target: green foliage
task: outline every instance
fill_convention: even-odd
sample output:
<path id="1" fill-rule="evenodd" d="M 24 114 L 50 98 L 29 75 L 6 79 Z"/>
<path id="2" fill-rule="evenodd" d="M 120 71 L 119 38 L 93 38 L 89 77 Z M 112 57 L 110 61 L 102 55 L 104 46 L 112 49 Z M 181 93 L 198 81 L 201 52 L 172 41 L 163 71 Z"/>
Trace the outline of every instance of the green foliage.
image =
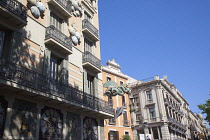
<path id="1" fill-rule="evenodd" d="M 205 119 L 207 122 L 208 120 L 209 125 L 210 123 L 210 99 L 206 100 L 206 103 L 204 104 L 196 105 L 198 106 L 201 111 L 202 109 L 202 114 L 206 114 L 207 115 Z"/>
<path id="2" fill-rule="evenodd" d="M 128 135 L 123 135 L 122 137 L 124 138 L 121 140 L 131 140 L 130 136 Z"/>

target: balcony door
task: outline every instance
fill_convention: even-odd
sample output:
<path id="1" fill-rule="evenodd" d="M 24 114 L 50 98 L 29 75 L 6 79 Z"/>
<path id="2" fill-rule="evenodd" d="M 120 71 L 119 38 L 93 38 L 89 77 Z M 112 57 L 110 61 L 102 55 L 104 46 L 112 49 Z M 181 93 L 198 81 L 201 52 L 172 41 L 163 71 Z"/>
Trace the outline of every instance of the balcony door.
<path id="1" fill-rule="evenodd" d="M 94 77 L 88 74 L 87 77 L 87 86 L 88 84 L 87 89 L 87 93 L 92 94 L 90 95 L 94 95 Z"/>
<path id="2" fill-rule="evenodd" d="M 51 89 L 53 90 L 57 90 L 57 86 L 59 85 L 56 85 L 56 84 L 59 79 L 58 78 L 59 66 L 61 61 L 56 57 L 52 55 L 51 54 L 50 61 L 50 76 L 51 80 L 50 85 L 51 83 Z"/>
<path id="3" fill-rule="evenodd" d="M 50 59 L 50 78 L 53 80 L 58 80 L 58 73 L 59 61 L 57 57 L 56 59 L 56 57 L 52 55 Z"/>

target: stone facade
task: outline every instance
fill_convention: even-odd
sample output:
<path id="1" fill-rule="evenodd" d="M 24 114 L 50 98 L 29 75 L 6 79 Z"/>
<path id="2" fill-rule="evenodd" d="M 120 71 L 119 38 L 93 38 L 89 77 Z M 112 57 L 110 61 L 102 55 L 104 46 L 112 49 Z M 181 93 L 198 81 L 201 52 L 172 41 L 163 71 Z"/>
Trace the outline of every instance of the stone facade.
<path id="1" fill-rule="evenodd" d="M 100 43 L 98 17 L 98 0 L 2 0 L 0 3 L 0 94 L 0 139 L 50 139 L 87 140 L 91 139 L 96 140 L 98 139 L 103 140 L 104 136 L 103 122 L 105 118 L 113 117 L 114 115 L 107 102 L 103 100 L 103 92 L 101 68 L 100 55 Z"/>
<path id="2" fill-rule="evenodd" d="M 199 135 L 199 134 L 203 133 L 206 140 L 207 140 L 208 132 L 205 122 L 201 116 L 193 113 L 189 108 L 189 105 L 177 88 L 176 89 L 175 85 L 169 82 L 166 76 L 161 79 L 157 76 L 153 77 L 155 78 L 151 78 L 140 81 L 136 81 L 128 85 L 132 88 L 131 100 L 132 104 L 131 105 L 131 113 L 133 124 L 133 134 L 135 139 L 139 138 L 140 134 L 146 136 L 146 134 L 151 134 L 153 139 L 172 140 L 180 140 L 193 139 Z"/>

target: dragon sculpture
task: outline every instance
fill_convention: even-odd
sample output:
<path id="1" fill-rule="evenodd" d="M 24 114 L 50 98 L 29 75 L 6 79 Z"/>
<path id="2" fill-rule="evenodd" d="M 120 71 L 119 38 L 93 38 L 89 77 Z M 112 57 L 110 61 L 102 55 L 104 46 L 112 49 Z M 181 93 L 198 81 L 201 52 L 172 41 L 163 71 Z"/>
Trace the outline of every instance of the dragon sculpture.
<path id="1" fill-rule="evenodd" d="M 106 83 L 104 84 L 105 86 L 103 87 L 107 87 L 106 92 L 105 90 L 105 95 L 110 96 L 116 96 L 117 95 L 124 96 L 124 93 L 129 94 L 131 93 L 131 89 L 126 86 L 128 85 L 124 84 L 123 84 L 119 86 L 116 86 L 118 85 L 114 83 L 113 85 L 113 81 L 109 81 L 107 82 L 112 82 L 112 85 L 108 86 L 106 86 L 107 84 Z"/>

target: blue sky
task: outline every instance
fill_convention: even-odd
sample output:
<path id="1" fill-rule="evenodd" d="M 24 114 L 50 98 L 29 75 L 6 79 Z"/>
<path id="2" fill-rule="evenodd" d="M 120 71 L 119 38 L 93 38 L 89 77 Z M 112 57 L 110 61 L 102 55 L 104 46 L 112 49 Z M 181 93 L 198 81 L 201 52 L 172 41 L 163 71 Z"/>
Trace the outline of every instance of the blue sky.
<path id="1" fill-rule="evenodd" d="M 205 100 L 209 99 L 210 89 L 210 6 L 210 0 L 99 0 L 100 39 L 101 43 L 101 56 L 102 64 L 105 65 L 108 60 L 114 59 L 122 66 L 122 72 L 138 80 L 144 79 L 158 75 L 161 77 L 166 74 L 171 83 L 174 83 L 186 99 L 190 105 L 191 110 L 196 113 L 202 112 L 198 109 L 197 105 L 205 102 Z"/>

